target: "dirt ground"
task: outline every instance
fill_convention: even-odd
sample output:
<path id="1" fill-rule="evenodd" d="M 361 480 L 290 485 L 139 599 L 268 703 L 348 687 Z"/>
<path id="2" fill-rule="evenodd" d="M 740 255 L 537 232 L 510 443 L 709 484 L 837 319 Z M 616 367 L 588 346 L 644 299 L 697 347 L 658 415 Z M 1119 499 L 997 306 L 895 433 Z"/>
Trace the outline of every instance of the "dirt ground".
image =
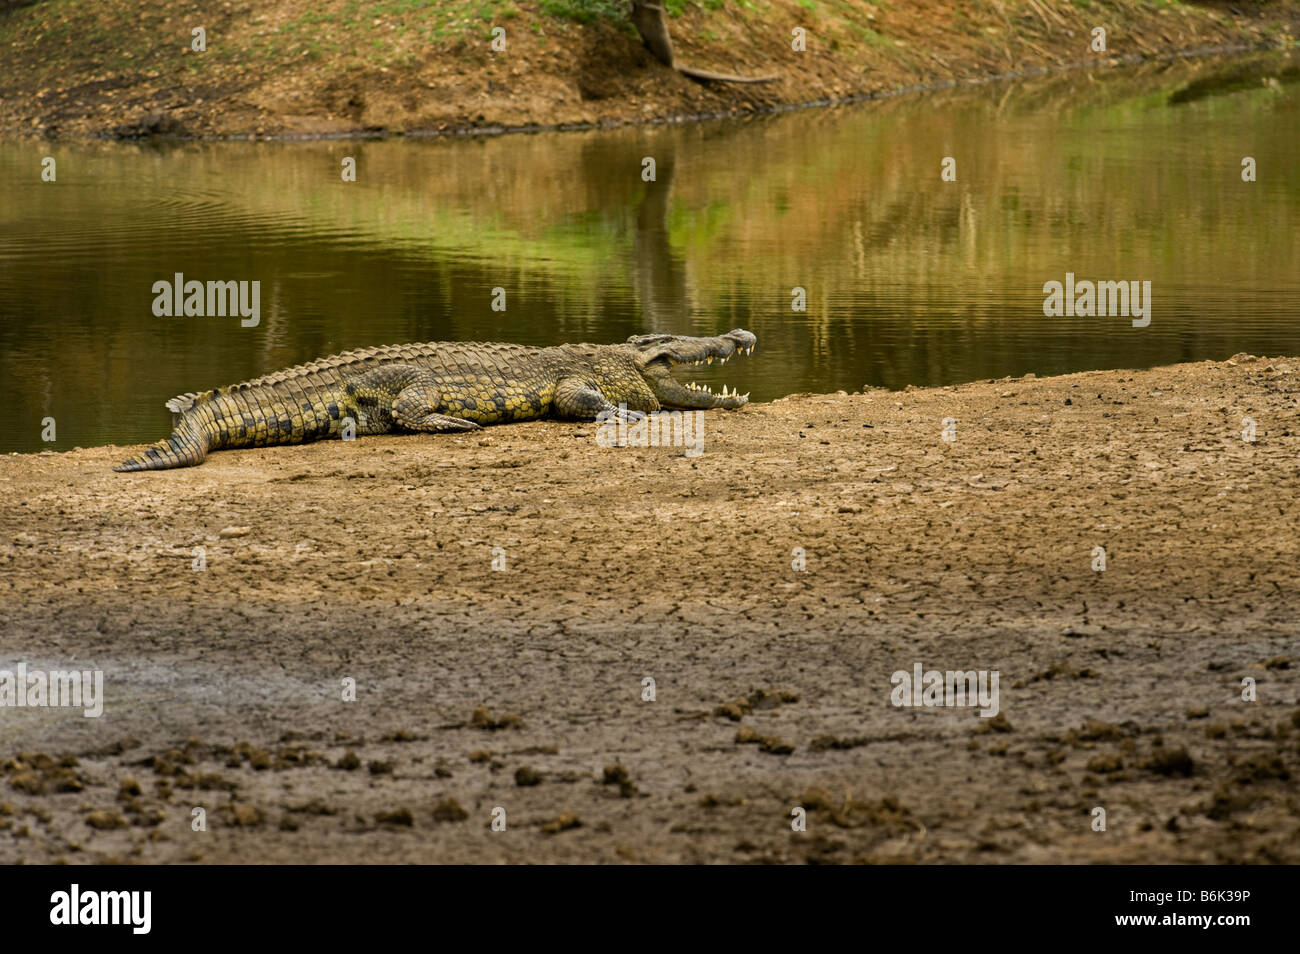
<path id="1" fill-rule="evenodd" d="M 752 3 L 669 3 L 670 29 L 678 63 L 746 76 L 775 75 L 777 82 L 755 85 L 695 82 L 658 62 L 646 50 L 617 3 L 594 0 L 442 0 L 434 4 L 387 0 L 233 0 L 176 5 L 172 0 L 68 0 L 58 3 L 0 0 L 0 135 L 49 138 L 165 136 L 187 138 L 271 138 L 478 131 L 659 122 L 704 116 L 739 115 L 799 104 L 830 103 L 923 85 L 969 82 L 1073 65 L 1108 66 L 1212 50 L 1293 46 L 1300 29 L 1300 2 L 1188 2 L 1113 0 L 1103 5 L 1054 0 L 983 0 L 955 5 L 944 0 L 895 3 L 836 0 L 756 0 Z M 1093 29 L 1106 30 L 1105 52 L 1091 49 Z M 505 29 L 506 49 L 492 51 L 492 29 Z M 205 29 L 204 51 L 193 50 L 192 30 Z M 794 50 L 794 29 L 804 29 L 804 50 Z"/>
<path id="2" fill-rule="evenodd" d="M 0 669 L 102 669 L 105 712 L 92 720 L 71 709 L 8 708 L 0 721 L 0 863 L 19 862 L 1072 862 L 1300 862 L 1300 655 L 1297 651 L 1300 360 L 1240 357 L 1221 363 L 983 382 L 929 390 L 800 396 L 708 415 L 702 456 L 674 448 L 597 447 L 593 427 L 552 421 L 506 426 L 467 436 L 402 436 L 215 454 L 199 468 L 124 476 L 110 471 L 123 447 L 0 458 Z M 891 673 L 923 669 L 997 670 L 1002 690 L 996 719 L 969 708 L 902 708 L 891 705 Z M 793 809 L 806 811 L 807 831 L 792 831 Z M 192 831 L 194 808 L 205 809 L 207 831 Z M 1242 440 L 1245 417 L 1256 421 L 1256 442 Z M 1095 808 L 1106 810 L 1106 831 L 1092 830 Z"/>

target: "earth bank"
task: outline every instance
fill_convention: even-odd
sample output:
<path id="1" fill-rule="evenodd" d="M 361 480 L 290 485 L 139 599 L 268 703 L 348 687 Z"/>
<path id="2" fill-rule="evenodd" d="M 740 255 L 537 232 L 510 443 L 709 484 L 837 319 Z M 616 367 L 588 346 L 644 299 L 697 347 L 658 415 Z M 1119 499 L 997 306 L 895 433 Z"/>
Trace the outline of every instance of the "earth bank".
<path id="1" fill-rule="evenodd" d="M 0 135 L 47 137 L 281 137 L 451 132 L 652 122 L 704 116 L 739 115 L 793 105 L 834 102 L 922 85 L 940 85 L 1077 65 L 1109 68 L 1133 61 L 1219 50 L 1293 46 L 1300 29 L 1300 2 L 1182 2 L 1140 0 L 982 0 L 959 4 L 928 0 L 913 3 L 788 0 L 665 2 L 677 61 L 697 68 L 750 76 L 774 74 L 778 81 L 757 85 L 695 81 L 659 63 L 642 45 L 621 4 L 612 0 L 446 0 L 436 3 L 387 0 L 278 0 L 176 3 L 164 0 L 45 0 L 26 4 L 0 3 L 0 56 L 6 87 L 0 99 Z M 1105 51 L 1092 49 L 1097 28 L 1105 30 Z M 493 51 L 494 30 L 504 30 L 505 50 Z M 796 50 L 795 30 L 803 30 L 803 50 Z M 201 52 L 193 33 L 203 30 Z"/>

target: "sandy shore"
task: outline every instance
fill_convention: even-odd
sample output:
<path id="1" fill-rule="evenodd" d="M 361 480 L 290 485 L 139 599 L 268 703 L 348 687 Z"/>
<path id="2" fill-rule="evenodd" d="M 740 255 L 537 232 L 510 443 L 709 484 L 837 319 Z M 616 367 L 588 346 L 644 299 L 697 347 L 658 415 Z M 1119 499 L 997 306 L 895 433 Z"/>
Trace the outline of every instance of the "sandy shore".
<path id="1" fill-rule="evenodd" d="M 1300 862 L 1300 655 L 1297 650 L 1300 358 L 1231 361 L 896 392 L 801 396 L 707 416 L 704 454 L 688 458 L 680 448 L 599 448 L 592 426 L 542 421 L 466 436 L 409 436 L 215 454 L 199 469 L 132 475 L 110 473 L 125 448 L 0 458 L 0 669 L 100 669 L 105 676 L 102 718 L 54 708 L 4 709 L 0 728 L 0 861 L 333 862 Z M 1001 712 L 891 706 L 891 673 L 922 668 L 998 671 Z M 794 808 L 806 810 L 807 832 L 791 831 Z M 191 831 L 194 808 L 205 809 L 207 831 Z M 1257 702 L 1242 701 L 1244 679 L 1255 680 Z M 1256 421 L 1256 442 L 1242 440 L 1245 417 Z M 356 680 L 356 702 L 343 701 L 343 680 Z M 504 809 L 506 831 L 491 830 L 493 809 Z M 1106 809 L 1106 831 L 1092 830 L 1095 808 Z"/>

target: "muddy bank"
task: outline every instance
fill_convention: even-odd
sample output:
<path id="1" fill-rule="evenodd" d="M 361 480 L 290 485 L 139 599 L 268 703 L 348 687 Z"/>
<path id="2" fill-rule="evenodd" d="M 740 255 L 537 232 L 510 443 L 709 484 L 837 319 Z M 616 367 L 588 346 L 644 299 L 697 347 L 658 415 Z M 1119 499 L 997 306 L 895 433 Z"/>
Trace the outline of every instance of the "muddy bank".
<path id="1" fill-rule="evenodd" d="M 1079 64 L 1103 67 L 1200 51 L 1293 46 L 1300 22 L 1300 2 L 1152 4 L 1130 0 L 1093 5 L 1041 0 L 953 5 L 932 0 L 911 4 L 772 1 L 754 5 L 666 3 L 677 61 L 698 68 L 751 76 L 775 74 L 777 81 L 760 85 L 696 82 L 651 57 L 617 3 L 594 0 L 359 5 L 353 0 L 272 0 L 262 3 L 199 4 L 183 10 L 161 0 L 70 0 L 59 4 L 38 2 L 0 12 L 0 49 L 7 86 L 0 100 L 0 134 L 42 136 L 297 137 L 620 124 L 756 112 L 796 104 L 832 102 L 923 85 L 970 81 Z M 1105 30 L 1105 51 L 1091 48 L 1096 28 Z M 493 51 L 494 36 L 505 41 L 505 49 Z"/>
<path id="2" fill-rule="evenodd" d="M 599 448 L 591 426 L 541 421 L 464 436 L 397 437 L 215 454 L 200 468 L 131 476 L 109 472 L 125 448 L 0 458 L 0 669 L 98 669 L 104 673 L 104 712 L 95 720 L 68 709 L 6 709 L 0 725 L 0 861 L 1200 862 L 1300 862 L 1295 775 L 1300 769 L 1297 535 L 1299 358 L 1228 362 L 975 383 L 943 389 L 800 396 L 707 417 L 703 454 L 689 458 L 681 448 Z M 891 706 L 892 673 L 922 668 L 999 671 L 999 712 Z M 808 832 L 790 831 L 794 808 L 807 812 Z M 193 809 L 204 808 L 208 831 L 191 831 Z M 1107 831 L 1091 830 L 1095 808 L 1107 810 Z M 1245 678 L 1256 681 L 1257 702 L 1241 700 Z M 491 830 L 494 809 L 505 810 L 506 831 Z"/>

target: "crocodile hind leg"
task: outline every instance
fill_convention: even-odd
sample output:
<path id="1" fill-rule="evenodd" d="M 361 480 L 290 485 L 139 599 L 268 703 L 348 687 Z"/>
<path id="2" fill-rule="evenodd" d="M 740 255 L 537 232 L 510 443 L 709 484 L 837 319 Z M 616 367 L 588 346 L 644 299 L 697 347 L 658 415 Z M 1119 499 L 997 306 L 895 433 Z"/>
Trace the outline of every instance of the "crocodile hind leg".
<path id="1" fill-rule="evenodd" d="M 466 431 L 480 429 L 480 424 L 467 419 L 439 413 L 436 409 L 439 405 L 439 390 L 436 377 L 428 372 L 418 371 L 412 380 L 406 381 L 394 400 L 391 407 L 394 424 L 402 429 L 420 432 Z"/>
<path id="2" fill-rule="evenodd" d="M 464 431 L 479 429 L 480 425 L 470 420 L 439 413 L 440 392 L 438 379 L 433 373 L 410 365 L 394 364 L 373 369 L 347 382 L 345 390 L 348 399 L 357 411 L 360 433 L 385 433 L 394 428 L 410 431 L 429 432 Z"/>
<path id="3" fill-rule="evenodd" d="M 394 421 L 402 429 L 421 432 L 436 432 L 467 431 L 480 429 L 481 425 L 467 419 L 437 413 L 423 406 L 411 405 L 399 410 L 395 401 L 394 410 Z"/>

